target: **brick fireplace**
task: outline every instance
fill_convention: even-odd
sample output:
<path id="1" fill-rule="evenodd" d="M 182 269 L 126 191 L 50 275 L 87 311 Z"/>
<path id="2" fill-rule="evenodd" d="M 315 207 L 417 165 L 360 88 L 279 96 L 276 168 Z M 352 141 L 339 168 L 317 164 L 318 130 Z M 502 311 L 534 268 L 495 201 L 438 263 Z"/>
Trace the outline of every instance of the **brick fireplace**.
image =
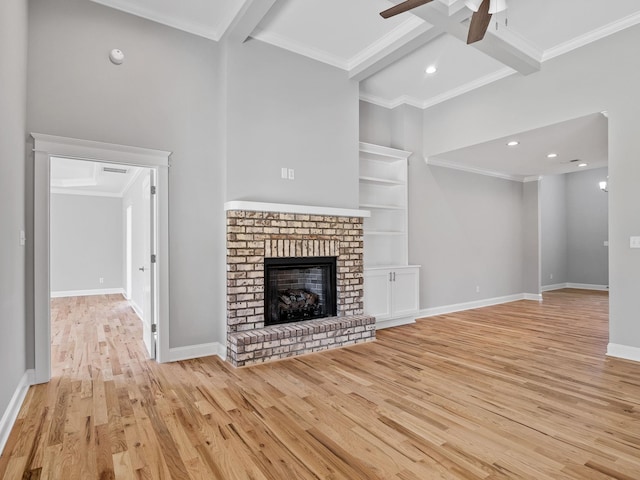
<path id="1" fill-rule="evenodd" d="M 248 202 L 230 202 L 226 204 L 227 276 L 227 360 L 236 367 L 369 341 L 375 339 L 375 318 L 363 315 L 363 217 L 368 213 L 355 210 Z M 265 326 L 265 258 L 309 258 L 314 257 L 335 257 L 335 281 L 337 314 L 333 316 L 277 325 Z"/>

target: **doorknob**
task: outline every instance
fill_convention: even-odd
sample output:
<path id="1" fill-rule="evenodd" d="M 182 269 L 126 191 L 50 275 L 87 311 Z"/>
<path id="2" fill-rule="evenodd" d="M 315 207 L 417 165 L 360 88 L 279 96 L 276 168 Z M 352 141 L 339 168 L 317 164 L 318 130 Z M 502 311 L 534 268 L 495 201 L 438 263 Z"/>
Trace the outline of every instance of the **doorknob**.
<path id="1" fill-rule="evenodd" d="M 139 267 L 138 270 L 143 272 L 145 271 L 145 267 L 143 266 L 141 267 Z"/>

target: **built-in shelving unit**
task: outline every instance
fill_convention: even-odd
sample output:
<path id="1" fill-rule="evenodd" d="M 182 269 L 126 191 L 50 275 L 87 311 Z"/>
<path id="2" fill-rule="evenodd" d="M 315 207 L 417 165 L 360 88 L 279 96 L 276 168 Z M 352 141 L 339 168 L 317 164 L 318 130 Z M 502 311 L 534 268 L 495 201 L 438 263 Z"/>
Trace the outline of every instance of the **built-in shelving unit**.
<path id="1" fill-rule="evenodd" d="M 410 152 L 372 144 L 360 142 L 359 177 L 359 207 L 371 211 L 371 216 L 364 220 L 365 311 L 369 314 L 375 316 L 377 328 L 382 328 L 414 321 L 419 309 L 419 266 L 408 265 L 408 197 L 407 168 Z"/>

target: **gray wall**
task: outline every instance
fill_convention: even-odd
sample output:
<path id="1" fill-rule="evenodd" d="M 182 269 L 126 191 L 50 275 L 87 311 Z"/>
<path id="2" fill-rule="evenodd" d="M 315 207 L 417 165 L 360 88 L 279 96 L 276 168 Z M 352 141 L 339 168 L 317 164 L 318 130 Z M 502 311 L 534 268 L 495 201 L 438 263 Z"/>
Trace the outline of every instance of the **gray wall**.
<path id="1" fill-rule="evenodd" d="M 389 110 L 361 102 L 360 132 L 362 140 L 382 144 L 388 136 L 389 146 L 414 152 L 409 159 L 409 263 L 420 265 L 420 308 L 424 309 L 515 294 L 523 293 L 525 275 L 536 275 L 533 283 L 537 282 L 537 239 L 527 247 L 534 249 L 533 268 L 525 272 L 525 225 L 528 233 L 537 235 L 537 214 L 523 218 L 525 209 L 523 184 L 516 182 L 427 165 L 423 157 L 422 111 L 410 106 L 402 106 Z M 529 201 L 537 202 L 537 191 L 528 195 Z M 537 293 L 537 283 L 534 291 L 529 293 Z M 478 285 L 481 292 L 475 292 Z M 389 129 L 385 136 L 384 128 Z"/>
<path id="2" fill-rule="evenodd" d="M 123 256 L 122 239 L 123 234 L 122 223 L 122 199 L 113 197 L 57 194 L 51 194 L 50 204 L 50 286 L 52 293 L 79 290 L 122 288 L 122 260 Z M 99 284 L 99 278 L 103 278 L 105 283 Z"/>
<path id="3" fill-rule="evenodd" d="M 228 131 L 227 146 L 227 199 L 232 200 L 249 200 L 270 202 L 357 208 L 358 204 L 358 109 L 358 84 L 348 79 L 344 71 L 255 40 L 250 40 L 245 43 L 230 45 L 228 62 L 227 127 Z M 295 181 L 281 179 L 281 167 L 295 168 Z"/>
<path id="4" fill-rule="evenodd" d="M 608 240 L 608 194 L 603 192 L 599 188 L 598 183 L 607 178 L 607 168 L 600 168 L 585 171 L 577 172 L 566 175 L 567 232 L 568 270 L 568 281 L 572 283 L 599 285 L 608 285 L 608 247 L 604 247 L 604 241 Z"/>
<path id="5" fill-rule="evenodd" d="M 528 182 L 523 184 L 523 212 L 522 217 L 523 239 L 523 293 L 528 294 L 537 295 L 541 293 L 541 280 L 540 276 L 541 248 L 540 189 L 540 181 Z"/>
<path id="6" fill-rule="evenodd" d="M 640 78 L 640 63 L 630 60 L 637 58 L 637 46 L 640 41 L 640 26 L 635 26 L 546 62 L 542 70 L 526 77 L 514 75 L 428 109 L 424 113 L 424 143 L 429 153 L 439 153 L 605 110 L 609 112 L 609 172 L 611 188 L 609 195 L 610 343 L 640 348 L 640 323 L 636 319 L 640 308 L 640 250 L 629 248 L 629 236 L 640 235 L 640 191 L 637 187 L 640 183 L 640 137 L 637 133 L 637 113 L 640 109 L 640 97 L 636 93 Z"/>
<path id="7" fill-rule="evenodd" d="M 26 325 L 25 300 L 25 247 L 19 245 L 19 231 L 25 229 L 25 166 L 26 82 L 27 28 L 27 3 L 23 0 L 3 0 L 0 4 L 0 50 L 3 54 L 0 70 L 0 273 L 0 366 L 0 418 L 2 417 L 26 369 L 25 329 Z"/>
<path id="8" fill-rule="evenodd" d="M 566 175 L 549 175 L 543 177 L 541 181 L 541 192 L 540 211 L 542 228 L 541 239 L 541 282 L 543 286 L 565 283 L 569 282 L 567 228 Z"/>
<path id="9" fill-rule="evenodd" d="M 28 131 L 172 151 L 169 179 L 170 295 L 170 347 L 177 347 L 217 341 L 225 290 L 224 277 L 217 272 L 224 271 L 223 210 L 225 177 L 219 174 L 222 162 L 218 154 L 218 95 L 220 48 L 216 43 L 89 2 L 80 0 L 30 0 L 29 7 Z M 113 66 L 107 58 L 112 48 L 121 48 L 126 56 L 123 66 Z"/>
<path id="10" fill-rule="evenodd" d="M 122 202 L 123 247 L 122 280 L 123 287 L 126 288 L 126 213 L 127 207 L 132 206 L 132 270 L 131 274 L 132 280 L 132 288 L 130 301 L 134 303 L 137 310 L 141 313 L 143 312 L 144 304 L 145 275 L 137 269 L 149 262 L 145 258 L 145 234 L 144 229 L 146 225 L 145 216 L 149 216 L 149 212 L 144 209 L 144 195 L 143 186 L 145 181 L 149 176 L 149 172 L 146 168 L 128 189 L 125 193 Z"/>

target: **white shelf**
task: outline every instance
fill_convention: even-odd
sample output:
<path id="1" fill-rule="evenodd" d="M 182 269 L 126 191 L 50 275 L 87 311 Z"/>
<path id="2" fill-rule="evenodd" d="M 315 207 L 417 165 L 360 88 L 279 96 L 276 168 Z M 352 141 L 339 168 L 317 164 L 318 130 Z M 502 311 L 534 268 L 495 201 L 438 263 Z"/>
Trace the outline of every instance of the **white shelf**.
<path id="1" fill-rule="evenodd" d="M 360 208 L 370 209 L 389 210 L 403 210 L 406 208 L 403 206 L 392 205 L 372 204 L 360 204 Z"/>
<path id="2" fill-rule="evenodd" d="M 370 216 L 370 212 L 363 210 L 348 209 L 331 207 L 302 205 L 266 203 L 262 202 L 244 201 L 229 201 L 224 204 L 225 211 L 234 210 L 259 211 L 268 212 L 293 213 L 303 214 L 322 215 L 334 216 L 357 217 L 366 218 Z"/>
<path id="3" fill-rule="evenodd" d="M 405 186 L 406 182 L 401 181 L 382 178 L 363 176 L 359 177 L 361 183 L 365 183 L 377 185 L 398 186 Z"/>

